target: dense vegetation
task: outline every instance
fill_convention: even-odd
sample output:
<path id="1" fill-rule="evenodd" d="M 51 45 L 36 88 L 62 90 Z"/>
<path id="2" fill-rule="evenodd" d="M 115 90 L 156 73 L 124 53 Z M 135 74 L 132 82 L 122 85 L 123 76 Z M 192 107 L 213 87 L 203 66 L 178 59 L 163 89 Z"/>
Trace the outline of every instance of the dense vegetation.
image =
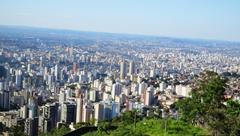
<path id="1" fill-rule="evenodd" d="M 217 74 L 213 72 L 207 71 L 201 78 L 201 80 L 198 80 L 196 87 L 192 92 L 192 98 L 187 98 L 183 100 L 178 101 L 176 105 L 177 105 L 181 114 L 181 119 L 186 122 L 203 127 L 210 129 L 212 131 L 212 135 L 231 136 L 236 136 L 240 135 L 240 105 L 238 101 L 234 101 L 230 99 L 224 99 L 225 88 L 227 88 L 226 82 L 228 81 Z"/>
<path id="2" fill-rule="evenodd" d="M 13 127 L 9 128 L 9 131 L 10 135 L 15 136 L 28 136 L 24 133 L 24 129 L 23 125 L 19 126 L 11 126 Z"/>
<path id="3" fill-rule="evenodd" d="M 43 134 L 39 135 L 42 136 L 62 136 L 70 132 L 70 128 L 66 127 L 62 126 L 64 127 L 58 128 L 60 129 L 55 129 L 50 132 Z"/>
<path id="4" fill-rule="evenodd" d="M 202 135 L 208 135 L 208 131 L 200 128 L 198 127 L 194 127 L 182 121 L 178 120 L 168 119 L 169 120 L 157 119 L 146 119 L 136 123 L 136 128 L 133 123 L 131 124 L 124 125 L 124 122 L 119 122 L 117 129 L 110 130 L 109 127 L 112 126 L 108 123 L 102 126 L 100 125 L 98 131 L 85 134 L 85 136 L 134 136 L 183 136 Z"/>

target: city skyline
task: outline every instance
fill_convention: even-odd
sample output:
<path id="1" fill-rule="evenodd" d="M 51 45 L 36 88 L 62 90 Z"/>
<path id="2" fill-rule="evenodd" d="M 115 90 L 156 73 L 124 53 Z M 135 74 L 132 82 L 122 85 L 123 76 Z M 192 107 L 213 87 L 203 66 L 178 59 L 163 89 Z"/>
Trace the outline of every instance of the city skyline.
<path id="1" fill-rule="evenodd" d="M 199 1 L 193 2 L 185 1 L 152 1 L 148 2 L 140 1 L 114 1 L 71 1 L 71 2 L 63 0 L 57 1 L 34 1 L 34 2 L 26 0 L 22 1 L 2 1 L 0 7 L 1 14 L 0 15 L 0 25 L 7 25 L 26 26 L 50 28 L 78 30 L 87 31 L 102 32 L 119 33 L 136 34 L 162 36 L 170 37 L 189 38 L 235 41 L 240 41 L 240 35 L 238 34 L 240 27 L 237 25 L 240 24 L 240 12 L 238 6 L 240 2 L 235 0 L 227 1 Z"/>
<path id="2" fill-rule="evenodd" d="M 1 0 L 0 9 L 0 136 L 135 136 L 188 136 L 193 135 L 200 136 L 229 136 L 240 136 L 240 130 L 240 28 L 240 1 L 208 0 L 151 0 L 147 1 L 127 0 L 116 1 L 104 0 L 43 0 L 39 1 L 21 0 Z"/>

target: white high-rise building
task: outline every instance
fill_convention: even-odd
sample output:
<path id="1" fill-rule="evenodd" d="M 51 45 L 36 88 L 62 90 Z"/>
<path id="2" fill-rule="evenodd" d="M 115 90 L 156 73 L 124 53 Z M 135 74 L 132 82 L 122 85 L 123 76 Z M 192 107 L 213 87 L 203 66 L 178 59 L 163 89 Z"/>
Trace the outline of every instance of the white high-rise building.
<path id="1" fill-rule="evenodd" d="M 97 99 L 97 91 L 95 90 L 91 90 L 89 93 L 89 100 L 95 102 Z"/>
<path id="2" fill-rule="evenodd" d="M 113 99 L 115 99 L 115 96 L 119 96 L 122 92 L 122 84 L 121 84 L 118 82 L 114 84 L 113 83 L 112 90 L 111 94 Z"/>
<path id="3" fill-rule="evenodd" d="M 60 104 L 66 101 L 66 95 L 65 90 L 61 90 L 59 96 L 59 102 Z"/>
<path id="4" fill-rule="evenodd" d="M 129 64 L 129 74 L 131 75 L 135 73 L 135 63 L 132 61 L 130 61 Z"/>
<path id="5" fill-rule="evenodd" d="M 104 120 L 104 105 L 101 103 L 96 103 L 94 106 L 94 118 L 96 121 L 97 122 L 103 120 Z"/>
<path id="6" fill-rule="evenodd" d="M 20 116 L 22 119 L 26 119 L 27 117 L 27 110 L 28 112 L 27 107 L 25 104 L 24 106 L 20 108 Z"/>
<path id="7" fill-rule="evenodd" d="M 147 84 L 145 82 L 141 82 L 139 85 L 138 94 L 141 95 L 147 88 Z"/>
<path id="8" fill-rule="evenodd" d="M 58 65 L 56 63 L 54 72 L 55 80 L 58 80 L 59 78 L 59 71 L 60 73 Z"/>
<path id="9" fill-rule="evenodd" d="M 22 71 L 21 70 L 17 70 L 16 73 L 16 79 L 15 83 L 17 88 L 20 88 L 21 87 L 22 75 Z"/>
<path id="10" fill-rule="evenodd" d="M 154 68 L 150 70 L 150 77 L 155 77 L 155 68 Z"/>
<path id="11" fill-rule="evenodd" d="M 40 67 L 43 67 L 43 57 L 40 57 Z"/>

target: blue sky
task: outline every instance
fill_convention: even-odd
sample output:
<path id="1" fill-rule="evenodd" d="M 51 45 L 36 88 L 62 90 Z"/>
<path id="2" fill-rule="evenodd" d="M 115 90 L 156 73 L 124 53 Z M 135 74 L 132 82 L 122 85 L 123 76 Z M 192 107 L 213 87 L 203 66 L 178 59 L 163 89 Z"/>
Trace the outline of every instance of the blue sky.
<path id="1" fill-rule="evenodd" d="M 32 26 L 54 28 L 60 28 L 80 30 L 105 32 L 124 33 L 140 34 L 164 36 L 207 39 L 228 40 L 240 41 L 240 0 L 0 0 L 0 25 L 15 25 Z"/>

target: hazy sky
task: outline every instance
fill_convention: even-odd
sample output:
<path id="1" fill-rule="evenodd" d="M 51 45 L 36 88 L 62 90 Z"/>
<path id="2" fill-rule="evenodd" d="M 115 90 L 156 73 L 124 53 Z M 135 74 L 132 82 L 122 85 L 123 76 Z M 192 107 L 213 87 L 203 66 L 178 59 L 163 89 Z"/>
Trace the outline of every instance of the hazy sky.
<path id="1" fill-rule="evenodd" d="M 128 33 L 143 34 L 165 36 L 212 39 L 240 41 L 240 0 L 0 0 L 0 25 L 13 25 L 36 26 L 54 28 L 60 28 L 95 31 L 122 33 Z"/>

